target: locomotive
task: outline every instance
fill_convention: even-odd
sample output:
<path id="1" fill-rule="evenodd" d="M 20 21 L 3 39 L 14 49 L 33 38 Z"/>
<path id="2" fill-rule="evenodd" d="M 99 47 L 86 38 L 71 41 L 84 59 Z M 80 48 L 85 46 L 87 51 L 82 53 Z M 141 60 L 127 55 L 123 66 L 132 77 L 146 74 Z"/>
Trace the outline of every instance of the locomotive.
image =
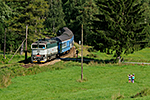
<path id="1" fill-rule="evenodd" d="M 37 41 L 31 44 L 32 53 L 31 56 L 31 62 L 35 63 L 36 62 L 40 62 L 42 63 L 55 58 L 58 56 L 62 55 L 64 53 L 69 52 L 74 45 L 74 35 L 72 31 L 68 28 L 67 27 L 63 27 L 60 31 L 59 29 L 59 33 L 63 33 L 61 35 L 50 39 L 40 39 Z"/>

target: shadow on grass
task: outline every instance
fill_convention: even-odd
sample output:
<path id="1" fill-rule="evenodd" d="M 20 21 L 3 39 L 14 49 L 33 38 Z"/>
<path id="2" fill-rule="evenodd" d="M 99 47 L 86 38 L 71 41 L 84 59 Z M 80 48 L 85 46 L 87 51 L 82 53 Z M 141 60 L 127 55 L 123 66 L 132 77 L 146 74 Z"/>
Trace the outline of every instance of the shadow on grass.
<path id="1" fill-rule="evenodd" d="M 87 64 L 91 62 L 92 60 L 92 62 L 103 63 L 107 64 L 108 63 L 115 63 L 115 59 L 108 59 L 104 60 L 91 58 L 83 57 L 83 63 L 87 63 Z M 60 59 L 64 61 L 68 61 L 81 62 L 81 58 L 57 58 L 55 59 Z M 25 63 L 26 64 L 31 63 L 31 57 L 30 57 L 26 60 L 28 61 L 22 60 L 17 63 Z"/>
<path id="2" fill-rule="evenodd" d="M 115 59 L 109 59 L 103 60 L 99 59 L 89 58 L 83 57 L 83 63 L 87 63 L 87 64 L 91 62 L 91 61 L 99 63 L 106 63 L 104 64 L 111 63 L 115 63 Z M 59 58 L 62 60 L 66 61 L 70 61 L 81 62 L 81 58 Z"/>
<path id="3" fill-rule="evenodd" d="M 17 62 L 20 63 L 25 63 L 26 64 L 31 63 L 31 57 L 27 58 L 27 61 L 25 61 L 25 59 Z"/>
<path id="4" fill-rule="evenodd" d="M 130 97 L 133 98 L 134 98 L 146 96 L 150 95 L 150 89 L 148 88 L 145 89 L 139 92 L 132 96 Z"/>

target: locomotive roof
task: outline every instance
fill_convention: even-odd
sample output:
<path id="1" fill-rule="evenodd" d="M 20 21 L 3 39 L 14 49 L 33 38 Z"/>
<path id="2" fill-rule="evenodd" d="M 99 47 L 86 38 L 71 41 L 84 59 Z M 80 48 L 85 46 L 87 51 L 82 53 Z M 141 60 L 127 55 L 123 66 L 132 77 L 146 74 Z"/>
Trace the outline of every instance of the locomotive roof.
<path id="1" fill-rule="evenodd" d="M 64 33 L 59 36 L 52 39 L 54 39 L 59 41 L 63 41 L 69 39 L 70 39 L 74 36 L 72 31 L 68 28 L 67 27 L 63 27 L 61 30 L 62 33 Z"/>
<path id="2" fill-rule="evenodd" d="M 57 41 L 56 40 L 48 39 L 39 39 L 39 40 L 33 43 L 33 44 L 38 43 L 46 43 L 47 44 L 48 43 L 53 44 L 51 43 L 56 43 Z"/>

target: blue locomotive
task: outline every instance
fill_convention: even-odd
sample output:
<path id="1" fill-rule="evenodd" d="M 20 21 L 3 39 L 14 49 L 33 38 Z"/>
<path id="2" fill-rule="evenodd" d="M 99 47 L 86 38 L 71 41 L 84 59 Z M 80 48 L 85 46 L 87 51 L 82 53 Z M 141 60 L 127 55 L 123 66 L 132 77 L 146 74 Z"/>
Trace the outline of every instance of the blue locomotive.
<path id="1" fill-rule="evenodd" d="M 62 54 L 70 51 L 71 47 L 72 49 L 74 45 L 74 35 L 70 29 L 66 27 L 64 27 L 60 30 L 58 31 L 63 34 L 60 35 L 60 36 L 49 39 L 40 39 L 37 41 L 31 44 L 32 53 L 31 56 L 31 62 L 45 62 L 49 60 L 53 59 Z"/>

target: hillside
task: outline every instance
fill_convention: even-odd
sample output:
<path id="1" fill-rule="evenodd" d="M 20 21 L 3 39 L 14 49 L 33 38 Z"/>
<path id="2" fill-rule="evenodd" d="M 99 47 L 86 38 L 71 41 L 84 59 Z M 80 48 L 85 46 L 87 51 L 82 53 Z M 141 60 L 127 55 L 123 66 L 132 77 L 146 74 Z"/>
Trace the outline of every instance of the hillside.
<path id="1" fill-rule="evenodd" d="M 118 98 L 128 100 L 134 98 L 137 100 L 140 99 L 150 99 L 149 76 L 150 78 L 149 69 L 149 65 L 127 64 L 108 63 L 102 62 L 93 62 L 83 63 L 83 80 L 81 80 L 81 63 L 78 61 L 62 61 L 58 62 L 53 65 L 47 65 L 41 67 L 37 65 L 30 66 L 29 68 L 22 67 L 23 63 L 17 62 L 25 57 L 23 56 L 16 55 L 13 60 L 10 64 L 1 64 L 0 75 L 0 96 L 1 100 L 20 99 L 26 100 L 29 99 L 37 99 L 39 100 L 52 99 L 56 100 L 61 99 L 84 99 L 88 100 L 95 99 L 99 100 L 100 99 L 111 99 L 113 100 Z M 125 62 L 129 61 L 144 62 L 149 62 L 150 60 L 149 56 L 150 52 L 150 48 L 146 48 L 142 50 L 129 55 L 123 55 L 125 59 Z M 105 61 L 113 59 L 113 56 L 93 50 L 88 46 L 84 46 L 84 59 L 90 59 L 101 60 Z M 135 73 L 135 83 L 128 83 L 128 79 L 127 75 Z M 81 50 L 81 46 L 75 43 L 76 49 L 80 50 L 79 51 L 79 60 L 80 58 Z"/>
<path id="2" fill-rule="evenodd" d="M 52 70 L 48 69 L 43 72 L 38 73 L 40 74 L 31 75 L 38 71 L 44 69 L 44 67 L 40 68 L 32 69 L 30 67 L 30 75 L 20 76 L 15 77 L 11 79 L 11 84 L 6 88 L 0 89 L 0 96 L 1 100 L 8 100 L 12 99 L 14 100 L 18 99 L 27 100 L 33 99 L 40 100 L 47 100 L 45 99 L 52 100 L 50 99 L 57 100 L 59 99 L 64 100 L 69 99 L 74 100 L 78 99 L 83 100 L 94 100 L 105 100 L 103 99 L 110 100 L 115 100 L 119 98 L 122 99 L 129 100 L 133 98 L 137 100 L 142 100 L 140 99 L 148 100 L 150 97 L 150 87 L 149 83 L 150 79 L 149 80 L 150 75 L 149 72 L 150 68 L 149 66 L 137 65 L 128 65 L 106 64 L 97 64 L 95 63 L 83 64 L 84 68 L 83 73 L 84 79 L 82 82 L 80 79 L 81 72 L 80 63 L 71 61 L 67 62 L 62 61 L 54 65 L 48 66 L 46 67 L 49 68 L 55 68 Z M 127 75 L 134 73 L 136 78 L 135 79 L 135 83 L 128 83 L 128 79 Z"/>
<path id="3" fill-rule="evenodd" d="M 124 58 L 124 62 L 149 62 L 150 64 L 150 48 L 148 47 L 146 48 L 145 48 L 139 51 L 135 51 L 134 53 L 126 55 L 124 54 L 121 56 Z M 113 54 L 109 54 L 103 53 L 99 51 L 97 51 L 91 48 L 93 47 L 90 46 L 83 46 L 83 56 L 87 58 L 92 58 L 102 60 L 108 60 L 115 59 L 115 57 L 113 57 Z M 80 51 L 79 54 L 80 57 L 81 55 L 81 45 L 80 45 L 77 43 L 75 43 L 76 48 Z"/>

